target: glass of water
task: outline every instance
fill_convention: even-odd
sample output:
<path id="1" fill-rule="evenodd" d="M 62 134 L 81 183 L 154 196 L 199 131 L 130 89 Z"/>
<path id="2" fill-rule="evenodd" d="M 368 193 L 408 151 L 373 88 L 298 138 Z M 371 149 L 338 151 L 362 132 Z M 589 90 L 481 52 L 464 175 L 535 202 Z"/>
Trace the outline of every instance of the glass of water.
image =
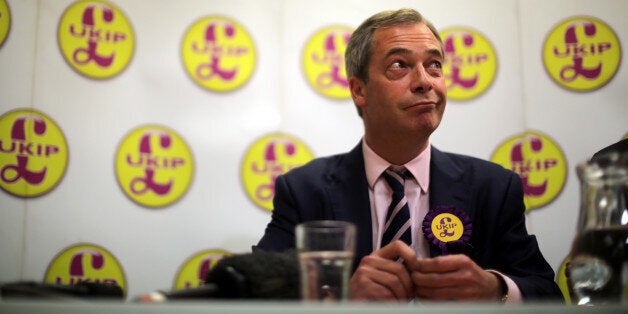
<path id="1" fill-rule="evenodd" d="M 296 226 L 296 244 L 300 264 L 301 298 L 308 301 L 339 301 L 348 299 L 350 278 L 355 249 L 355 241 L 356 230 L 355 225 L 349 222 L 324 220 L 320 221 L 309 221 Z"/>

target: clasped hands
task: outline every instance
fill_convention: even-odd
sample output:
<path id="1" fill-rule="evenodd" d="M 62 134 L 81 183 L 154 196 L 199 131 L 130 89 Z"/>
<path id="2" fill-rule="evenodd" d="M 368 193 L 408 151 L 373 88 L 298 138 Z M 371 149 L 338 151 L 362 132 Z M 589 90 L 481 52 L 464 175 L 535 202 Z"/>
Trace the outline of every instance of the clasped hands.
<path id="1" fill-rule="evenodd" d="M 426 301 L 444 301 L 453 300 L 476 301 L 498 301 L 503 293 L 497 274 L 485 270 L 480 267 L 466 255 L 450 255 L 431 258 L 418 258 L 413 249 L 401 241 L 395 241 L 363 258 L 357 268 L 350 281 L 350 296 L 351 300 L 374 301 L 393 301 L 406 302 L 414 298 Z"/>

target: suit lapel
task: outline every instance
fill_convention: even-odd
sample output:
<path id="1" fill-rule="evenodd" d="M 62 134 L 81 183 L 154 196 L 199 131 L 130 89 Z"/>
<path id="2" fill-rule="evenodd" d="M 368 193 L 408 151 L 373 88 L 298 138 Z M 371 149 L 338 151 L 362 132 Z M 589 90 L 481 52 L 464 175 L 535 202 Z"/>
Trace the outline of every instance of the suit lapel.
<path id="1" fill-rule="evenodd" d="M 340 220 L 353 222 L 357 228 L 357 236 L 355 260 L 354 267 L 357 267 L 357 263 L 364 256 L 372 253 L 372 230 L 371 213 L 368 192 L 368 185 L 365 172 L 361 143 L 347 154 L 340 157 L 335 164 L 331 165 L 326 176 L 328 184 L 326 189 L 335 219 Z"/>
<path id="2" fill-rule="evenodd" d="M 470 203 L 468 199 L 470 186 L 464 181 L 465 170 L 457 164 L 446 154 L 432 147 L 431 152 L 430 181 L 429 210 L 433 210 L 439 206 L 455 206 L 465 211 L 469 217 L 473 217 L 473 209 L 469 207 Z M 431 256 L 438 256 L 443 253 L 435 245 L 430 244 L 430 250 Z"/>

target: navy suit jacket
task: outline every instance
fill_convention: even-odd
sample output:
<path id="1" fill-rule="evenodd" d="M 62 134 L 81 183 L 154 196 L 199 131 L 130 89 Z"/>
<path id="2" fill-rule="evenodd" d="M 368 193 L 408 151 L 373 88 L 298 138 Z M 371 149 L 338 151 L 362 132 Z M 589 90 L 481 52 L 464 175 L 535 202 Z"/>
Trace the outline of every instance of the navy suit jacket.
<path id="1" fill-rule="evenodd" d="M 481 268 L 496 270 L 508 276 L 517 284 L 525 300 L 542 299 L 562 299 L 562 295 L 554 280 L 554 272 L 541 254 L 535 237 L 528 234 L 525 224 L 525 209 L 521 179 L 517 174 L 493 163 L 472 157 L 442 152 L 433 147 L 431 151 L 429 209 L 439 206 L 455 206 L 465 211 L 472 221 L 471 250 L 467 253 Z M 353 222 L 357 228 L 357 240 L 354 267 L 358 265 L 360 260 L 373 251 L 371 211 L 362 149 L 360 144 L 348 153 L 316 159 L 277 178 L 275 185 L 274 210 L 264 235 L 255 249 L 278 251 L 295 248 L 294 228 L 299 223 L 312 220 L 339 220 Z M 431 256 L 437 256 L 442 253 L 435 245 L 431 245 Z"/>

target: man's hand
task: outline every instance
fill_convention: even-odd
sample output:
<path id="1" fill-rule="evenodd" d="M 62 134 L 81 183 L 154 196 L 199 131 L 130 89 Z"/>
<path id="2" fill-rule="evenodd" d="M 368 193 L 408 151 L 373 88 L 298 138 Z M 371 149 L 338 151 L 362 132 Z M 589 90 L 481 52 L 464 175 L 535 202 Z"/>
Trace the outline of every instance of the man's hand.
<path id="1" fill-rule="evenodd" d="M 363 258 L 350 281 L 350 298 L 354 300 L 393 300 L 406 301 L 414 297 L 414 288 L 408 271 L 400 259 L 407 261 L 416 260 L 416 256 L 414 250 L 401 241 L 395 241 Z"/>
<path id="2" fill-rule="evenodd" d="M 411 278 L 415 288 L 416 295 L 419 299 L 428 300 L 475 300 L 494 301 L 500 299 L 503 292 L 497 274 L 492 273 L 482 269 L 466 255 L 449 255 L 435 258 L 408 260 L 408 267 L 412 270 L 411 274 Z"/>

